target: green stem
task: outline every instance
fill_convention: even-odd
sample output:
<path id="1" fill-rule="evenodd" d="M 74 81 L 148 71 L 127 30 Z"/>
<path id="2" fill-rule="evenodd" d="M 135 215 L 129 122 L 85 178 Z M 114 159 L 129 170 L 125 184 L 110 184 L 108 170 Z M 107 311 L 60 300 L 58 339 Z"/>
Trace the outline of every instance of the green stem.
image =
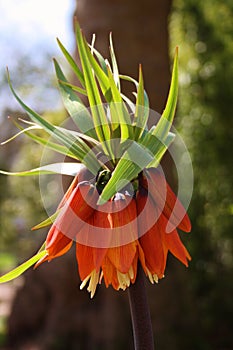
<path id="1" fill-rule="evenodd" d="M 135 283 L 128 288 L 128 292 L 130 308 L 132 322 L 134 341 L 135 350 L 154 350 L 154 344 L 152 327 L 149 307 L 147 297 L 144 278 L 145 276 L 142 268 L 139 263 L 138 268 L 137 277 Z"/>

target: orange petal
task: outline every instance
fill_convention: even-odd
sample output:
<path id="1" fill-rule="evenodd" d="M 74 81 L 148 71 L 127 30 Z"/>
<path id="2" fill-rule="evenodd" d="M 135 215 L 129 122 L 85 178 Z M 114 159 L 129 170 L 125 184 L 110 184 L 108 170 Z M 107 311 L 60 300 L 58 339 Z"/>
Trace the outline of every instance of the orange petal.
<path id="1" fill-rule="evenodd" d="M 107 218 L 107 213 L 95 211 L 92 216 L 88 219 L 86 224 L 84 224 L 77 236 L 76 251 L 76 256 L 78 263 L 79 273 L 82 280 L 86 278 L 94 269 L 97 271 L 99 270 L 105 255 L 107 251 L 107 247 L 103 248 L 104 246 L 102 241 L 102 237 L 98 240 L 98 235 L 101 231 L 100 225 L 103 225 L 102 228 L 110 227 Z"/>
<path id="2" fill-rule="evenodd" d="M 112 285 L 114 289 L 118 290 L 119 288 L 119 282 L 117 276 L 117 271 L 115 267 L 108 258 L 109 257 L 105 257 L 102 266 L 102 268 L 105 284 L 107 288 L 110 285 Z"/>
<path id="3" fill-rule="evenodd" d="M 141 180 L 142 186 L 148 190 L 153 199 L 157 205 L 163 212 L 163 214 L 167 217 L 168 221 L 168 225 L 167 229 L 168 233 L 177 227 L 186 232 L 190 232 L 191 228 L 191 224 L 188 216 L 183 206 L 170 187 L 167 183 L 165 178 L 161 172 L 154 168 L 151 168 L 144 171 L 144 175 Z"/>
<path id="4" fill-rule="evenodd" d="M 68 237 L 63 235 L 61 232 L 57 231 L 55 227 L 53 226 L 52 226 L 49 232 L 48 236 L 52 236 L 51 240 L 50 241 L 50 245 L 48 246 L 46 246 L 46 251 L 47 249 L 49 255 L 49 259 L 52 258 L 54 258 L 62 255 L 66 253 L 70 248 L 72 244 L 72 240 Z"/>
<path id="5" fill-rule="evenodd" d="M 102 267 L 103 275 L 106 287 L 110 285 L 112 285 L 114 289 L 119 290 L 120 288 L 125 289 L 127 285 L 126 284 L 119 281 L 119 278 L 124 280 L 125 278 L 122 273 L 120 277 L 119 274 L 121 274 L 112 263 L 107 256 L 106 256 L 103 261 Z M 138 256 L 138 252 L 137 252 L 134 257 L 132 264 L 129 269 L 126 273 L 127 275 L 127 279 L 129 283 L 134 283 L 136 279 L 137 274 Z"/>
<path id="6" fill-rule="evenodd" d="M 145 258 L 144 252 L 140 244 L 140 242 L 138 242 L 138 258 L 145 273 L 146 273 L 147 269 Z"/>
<path id="7" fill-rule="evenodd" d="M 150 196 L 144 195 L 139 191 L 137 198 L 137 206 L 139 215 L 138 219 L 139 233 L 140 237 L 139 239 L 140 245 L 143 250 L 145 258 L 145 264 L 152 274 L 156 274 L 159 278 L 163 277 L 166 263 L 164 253 L 160 223 L 158 217 L 158 212 Z M 153 225 L 149 228 L 144 235 L 146 223 L 150 222 L 154 214 L 154 218 L 155 217 Z"/>
<path id="8" fill-rule="evenodd" d="M 71 195 L 59 214 L 53 225 L 56 227 L 59 232 L 61 232 L 69 238 L 74 240 L 81 228 L 93 213 L 98 199 L 98 194 L 95 188 L 90 183 L 86 182 L 81 182 L 73 191 Z M 51 238 L 53 237 L 48 237 L 46 244 L 46 249 L 50 247 L 52 243 Z"/>
<path id="9" fill-rule="evenodd" d="M 51 260 L 64 254 L 71 248 L 72 244 L 73 243 L 71 239 L 63 235 L 63 234 L 56 230 L 57 229 L 53 226 L 52 226 L 47 236 L 51 236 L 51 240 L 50 241 L 51 243 L 49 248 L 46 247 L 47 253 L 47 255 L 45 256 L 36 263 L 35 267 L 37 267 L 42 263 L 45 261 Z"/>
<path id="10" fill-rule="evenodd" d="M 109 212 L 109 220 L 112 226 L 110 227 L 113 231 L 113 237 L 112 244 L 116 246 L 109 249 L 107 253 L 108 258 L 116 268 L 116 269 L 122 273 L 128 273 L 130 266 L 131 266 L 137 250 L 137 232 L 138 232 L 136 215 L 137 217 L 136 203 L 133 197 L 127 196 L 120 195 L 115 197 L 111 202 L 112 204 L 112 209 L 110 214 Z"/>
<path id="11" fill-rule="evenodd" d="M 132 266 L 133 272 L 133 277 L 131 279 L 131 283 L 135 283 L 135 282 L 137 275 L 137 270 L 138 264 L 139 254 L 138 251 L 133 260 Z M 138 245 L 139 247 L 139 244 Z"/>
<path id="12" fill-rule="evenodd" d="M 65 205 L 68 199 L 76 186 L 77 186 L 79 181 L 78 180 L 78 175 L 76 175 L 70 185 L 63 197 L 61 201 L 58 206 L 58 210 L 59 209 Z"/>
<path id="13" fill-rule="evenodd" d="M 76 256 L 78 263 L 78 268 L 80 277 L 82 281 L 95 269 L 95 266 L 93 256 L 93 251 L 92 247 L 87 246 L 76 243 Z"/>
<path id="14" fill-rule="evenodd" d="M 133 243 L 132 244 L 128 244 L 124 246 L 119 247 L 111 248 L 108 250 L 107 255 L 109 259 L 115 267 L 116 269 L 122 273 L 127 273 L 129 270 L 130 266 L 131 266 L 136 253 L 136 245 L 137 244 Z"/>
<path id="15" fill-rule="evenodd" d="M 58 207 L 58 209 L 64 206 L 71 195 L 73 191 L 78 184 L 79 183 L 83 181 L 87 181 L 91 179 L 93 176 L 88 169 L 84 166 L 83 166 L 76 175 L 70 185 L 68 189 L 64 195 Z"/>
<path id="16" fill-rule="evenodd" d="M 187 250 L 183 244 L 176 230 L 174 230 L 174 231 L 170 233 L 165 233 L 165 231 L 163 235 L 165 247 L 178 259 L 186 266 L 188 266 L 188 260 L 191 260 L 191 257 Z"/>

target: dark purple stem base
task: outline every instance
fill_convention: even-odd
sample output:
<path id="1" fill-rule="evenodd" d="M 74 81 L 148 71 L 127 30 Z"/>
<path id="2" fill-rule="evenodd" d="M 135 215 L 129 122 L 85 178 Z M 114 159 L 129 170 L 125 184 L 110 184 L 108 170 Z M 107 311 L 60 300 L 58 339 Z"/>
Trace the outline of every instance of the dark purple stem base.
<path id="1" fill-rule="evenodd" d="M 150 313 L 147 296 L 145 285 L 145 276 L 142 268 L 139 263 L 138 268 L 137 277 L 135 283 L 128 288 L 128 293 L 130 308 L 134 338 L 134 342 L 135 350 L 154 350 L 154 344 L 152 327 Z"/>

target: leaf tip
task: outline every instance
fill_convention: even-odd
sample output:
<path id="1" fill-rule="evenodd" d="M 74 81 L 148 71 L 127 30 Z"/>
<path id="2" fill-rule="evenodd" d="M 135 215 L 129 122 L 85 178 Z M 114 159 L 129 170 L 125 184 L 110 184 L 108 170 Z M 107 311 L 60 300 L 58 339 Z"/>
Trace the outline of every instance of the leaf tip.
<path id="1" fill-rule="evenodd" d="M 101 196 L 100 196 L 97 202 L 97 205 L 102 205 L 106 203 L 108 201 L 106 199 Z"/>

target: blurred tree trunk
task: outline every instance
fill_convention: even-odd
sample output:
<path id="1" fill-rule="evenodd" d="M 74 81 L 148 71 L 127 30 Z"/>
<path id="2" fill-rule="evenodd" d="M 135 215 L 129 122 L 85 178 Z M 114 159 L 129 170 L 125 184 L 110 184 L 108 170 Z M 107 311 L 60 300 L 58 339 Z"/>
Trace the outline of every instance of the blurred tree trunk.
<path id="1" fill-rule="evenodd" d="M 86 291 L 80 292 L 78 287 L 79 281 L 73 251 L 49 264 L 45 264 L 35 271 L 29 271 L 26 275 L 25 282 L 14 303 L 9 323 L 9 349 L 29 349 L 30 344 L 34 344 L 39 349 L 126 349 L 132 348 L 132 333 L 126 293 L 122 292 L 117 293 L 110 288 L 100 287 L 94 300 L 90 301 Z M 85 34 L 90 42 L 92 32 L 97 34 L 96 47 L 107 57 L 109 32 L 112 31 L 115 49 L 119 63 L 120 72 L 138 78 L 138 65 L 142 63 L 146 90 L 150 98 L 151 108 L 161 113 L 165 103 L 170 81 L 170 67 L 168 51 L 168 18 L 171 6 L 171 0 L 146 0 L 142 1 L 134 0 L 97 0 L 77 0 L 77 5 L 75 13 Z M 166 337 L 174 325 L 174 320 L 179 314 L 180 310 L 174 300 L 181 300 L 180 288 L 183 283 L 183 270 L 179 270 L 179 265 L 174 265 L 178 272 L 168 281 L 164 280 L 157 286 L 148 286 L 152 313 L 153 326 L 155 330 L 155 339 L 161 333 L 165 339 L 159 343 L 167 348 L 176 348 L 174 343 L 170 344 Z M 170 288 L 174 285 L 177 289 L 172 298 Z M 128 95 L 133 87 L 125 85 Z"/>

